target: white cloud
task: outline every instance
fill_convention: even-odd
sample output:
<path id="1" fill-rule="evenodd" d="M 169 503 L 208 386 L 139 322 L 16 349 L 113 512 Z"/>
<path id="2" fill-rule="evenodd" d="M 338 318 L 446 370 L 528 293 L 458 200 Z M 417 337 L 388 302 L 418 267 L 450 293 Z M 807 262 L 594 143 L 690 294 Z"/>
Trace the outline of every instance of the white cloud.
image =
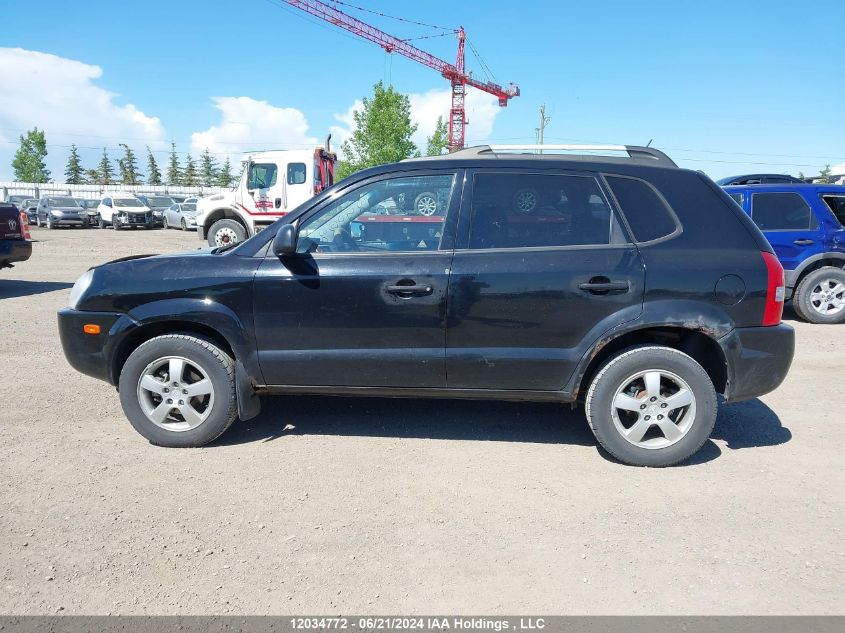
<path id="1" fill-rule="evenodd" d="M 421 151 L 425 152 L 427 139 L 434 131 L 438 117 L 442 117 L 447 124 L 451 102 L 451 91 L 447 89 L 433 89 L 423 93 L 409 93 L 412 122 L 418 125 L 416 133 L 411 138 Z M 478 90 L 468 89 L 465 104 L 467 121 L 466 136 L 468 143 L 476 144 L 484 142 L 492 133 L 495 118 L 501 109 L 496 98 Z M 354 126 L 353 111 L 363 109 L 363 102 L 358 99 L 345 113 L 338 113 L 333 116 L 342 125 L 335 125 L 331 127 L 335 147 L 339 148 L 342 141 L 349 137 Z"/>
<path id="2" fill-rule="evenodd" d="M 148 144 L 156 150 L 164 147 L 165 131 L 159 119 L 146 114 L 131 104 L 119 105 L 114 102 L 116 95 L 96 85 L 95 81 L 101 79 L 103 72 L 100 67 L 46 53 L 15 48 L 0 48 L 0 93 L 7 96 L 0 100 L 0 126 L 3 140 L 13 142 L 0 144 L 0 177 L 12 178 L 10 163 L 18 136 L 33 126 L 45 130 L 48 144 L 48 164 L 54 179 L 61 179 L 68 152 L 67 148 L 55 146 L 75 144 L 84 147 L 116 147 L 119 142 L 126 142 L 132 147 L 141 149 Z M 84 164 L 92 164 L 97 150 L 82 150 Z"/>
<path id="3" fill-rule="evenodd" d="M 191 136 L 191 147 L 195 156 L 208 148 L 212 154 L 228 154 L 235 165 L 245 152 L 265 149 L 306 149 L 320 144 L 316 138 L 308 134 L 308 123 L 304 114 L 298 109 L 273 106 L 267 102 L 244 96 L 238 97 L 213 97 L 214 106 L 221 112 L 221 122 L 203 131 L 195 132 Z"/>

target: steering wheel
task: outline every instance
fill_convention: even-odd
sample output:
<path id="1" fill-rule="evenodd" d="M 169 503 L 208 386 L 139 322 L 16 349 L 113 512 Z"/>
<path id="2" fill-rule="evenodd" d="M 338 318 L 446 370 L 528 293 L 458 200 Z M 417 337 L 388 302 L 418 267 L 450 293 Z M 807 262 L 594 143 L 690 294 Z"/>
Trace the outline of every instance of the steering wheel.
<path id="1" fill-rule="evenodd" d="M 337 249 L 338 252 L 342 252 L 359 251 L 359 246 L 352 237 L 348 229 L 344 228 L 340 228 L 336 230 L 332 240 L 333 247 Z"/>

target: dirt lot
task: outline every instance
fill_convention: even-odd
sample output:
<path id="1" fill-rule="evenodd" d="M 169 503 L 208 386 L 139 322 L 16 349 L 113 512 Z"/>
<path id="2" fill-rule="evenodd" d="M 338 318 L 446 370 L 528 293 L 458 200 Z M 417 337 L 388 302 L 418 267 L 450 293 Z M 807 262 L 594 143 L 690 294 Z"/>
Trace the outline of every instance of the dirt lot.
<path id="1" fill-rule="evenodd" d="M 844 328 L 796 323 L 799 351 L 785 386 L 762 400 L 722 407 L 712 441 L 688 465 L 664 470 L 635 469 L 612 462 L 598 451 L 581 413 L 552 405 L 361 399 L 269 398 L 259 419 L 237 424 L 218 443 L 204 449 L 170 450 L 149 446 L 126 422 L 113 387 L 71 371 L 61 352 L 54 313 L 65 304 L 71 283 L 90 265 L 130 254 L 199 248 L 195 233 L 33 229 L 33 259 L 0 274 L 0 451 L 0 613 L 130 614 L 287 613 L 381 613 L 736 614 L 842 614 L 845 580 L 842 379 L 845 363 Z"/>

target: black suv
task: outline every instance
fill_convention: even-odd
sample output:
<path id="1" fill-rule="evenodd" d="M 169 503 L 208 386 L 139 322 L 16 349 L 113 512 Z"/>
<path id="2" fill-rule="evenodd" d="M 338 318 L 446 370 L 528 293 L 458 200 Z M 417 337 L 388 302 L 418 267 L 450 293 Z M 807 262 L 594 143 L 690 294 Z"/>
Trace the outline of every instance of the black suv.
<path id="1" fill-rule="evenodd" d="M 581 402 L 596 438 L 615 458 L 634 465 L 665 466 L 687 459 L 706 442 L 716 419 L 718 393 L 728 402 L 752 398 L 775 389 L 785 377 L 793 357 L 794 331 L 782 323 L 784 273 L 762 233 L 718 186 L 701 173 L 680 169 L 662 153 L 651 148 L 611 146 L 590 151 L 625 152 L 623 156 L 508 154 L 513 148 L 475 147 L 438 158 L 414 159 L 362 171 L 340 182 L 240 245 L 186 254 L 128 258 L 90 269 L 74 284 L 69 307 L 58 314 L 61 338 L 67 359 L 79 371 L 117 385 L 124 411 L 136 430 L 156 445 L 199 446 L 216 439 L 234 420 L 255 417 L 262 394 L 327 394 Z M 436 215 L 404 215 L 399 211 L 424 192 L 444 204 Z"/>

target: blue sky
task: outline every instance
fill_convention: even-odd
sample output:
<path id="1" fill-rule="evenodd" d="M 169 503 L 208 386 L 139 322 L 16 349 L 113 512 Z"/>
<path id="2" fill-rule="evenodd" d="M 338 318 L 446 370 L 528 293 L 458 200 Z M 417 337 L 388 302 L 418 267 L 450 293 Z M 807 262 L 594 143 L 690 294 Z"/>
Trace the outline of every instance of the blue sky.
<path id="1" fill-rule="evenodd" d="M 502 110 L 481 93 L 470 98 L 468 140 L 508 143 L 534 142 L 540 103 L 552 119 L 546 129 L 546 142 L 654 143 L 682 165 L 706 171 L 713 177 L 755 171 L 815 174 L 823 164 L 845 163 L 845 58 L 841 46 L 845 15 L 842 0 L 697 2 L 595 0 L 591 2 L 523 0 L 392 2 L 384 0 L 349 0 L 351 4 L 431 24 L 466 28 L 468 36 L 500 83 L 517 82 L 523 94 Z M 0 179 L 12 178 L 10 163 L 19 133 L 35 125 L 46 129 L 53 177 L 60 178 L 71 142 L 83 147 L 83 161 L 93 166 L 101 147 L 115 148 L 123 141 L 140 151 L 149 144 L 163 161 L 171 139 L 181 152 L 197 154 L 207 144 L 219 158 L 252 149 L 307 146 L 331 131 L 342 139 L 351 107 L 381 79 L 414 96 L 414 113 L 423 134 L 448 107 L 447 82 L 433 71 L 281 6 L 280 0 L 107 2 L 98 0 L 75 3 L 48 0 L 37 3 L 16 2 L 5 5 L 0 55 Z M 353 10 L 343 9 L 403 38 L 431 34 L 433 30 Z M 419 40 L 416 44 L 452 62 L 457 44 L 451 36 Z M 468 50 L 467 65 L 483 77 L 479 63 Z"/>

